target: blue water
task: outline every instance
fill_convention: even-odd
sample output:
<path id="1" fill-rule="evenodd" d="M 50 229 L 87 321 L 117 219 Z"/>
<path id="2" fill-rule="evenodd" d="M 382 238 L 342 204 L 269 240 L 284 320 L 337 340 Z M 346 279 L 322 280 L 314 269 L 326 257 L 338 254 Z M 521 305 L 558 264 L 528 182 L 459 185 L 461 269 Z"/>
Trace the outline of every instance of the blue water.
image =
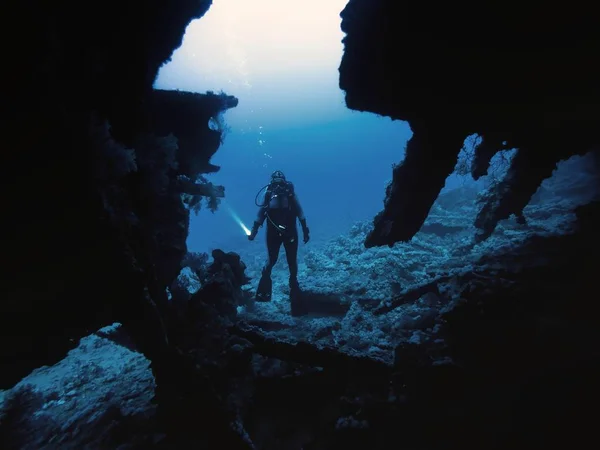
<path id="1" fill-rule="evenodd" d="M 382 208 L 385 184 L 391 177 L 392 163 L 397 162 L 403 157 L 405 143 L 411 134 L 409 127 L 404 123 L 368 114 L 346 114 L 333 120 L 302 127 L 273 129 L 263 127 L 261 136 L 256 132 L 239 133 L 233 130 L 227 135 L 224 144 L 213 159 L 213 163 L 222 166 L 221 171 L 209 177 L 211 181 L 226 186 L 225 205 L 229 207 L 250 227 L 258 210 L 254 202 L 257 191 L 269 181 L 270 175 L 274 170 L 282 170 L 294 184 L 309 224 L 313 242 L 324 240 L 346 231 L 354 222 L 370 218 Z M 204 251 L 216 247 L 239 247 L 245 239 L 243 231 L 228 212 L 227 207 L 221 207 L 215 214 L 207 210 L 192 218 L 188 245 L 191 251 Z M 243 102 L 240 98 L 240 113 Z"/>
<path id="2" fill-rule="evenodd" d="M 189 25 L 181 47 L 174 52 L 170 62 L 161 68 L 155 86 L 162 89 L 179 89 L 194 92 L 221 91 L 239 98 L 239 105 L 223 114 L 228 130 L 223 144 L 211 162 L 222 167 L 220 171 L 207 177 L 213 183 L 225 186 L 226 198 L 216 213 L 205 210 L 192 216 L 188 244 L 189 251 L 206 252 L 216 248 L 256 254 L 257 242 L 250 243 L 236 217 L 247 227 L 251 227 L 258 209 L 255 203 L 256 193 L 266 184 L 274 170 L 282 170 L 294 184 L 311 230 L 311 248 L 345 233 L 358 221 L 371 220 L 383 207 L 385 187 L 392 176 L 392 165 L 402 161 L 411 130 L 406 123 L 368 113 L 354 112 L 345 107 L 344 94 L 338 87 L 338 69 L 343 50 L 339 13 L 345 4 L 345 0 L 335 0 L 326 4 L 312 0 L 319 12 L 318 16 L 293 10 L 293 6 L 271 0 L 256 0 L 251 7 L 243 1 L 216 0 L 203 18 Z M 464 183 L 452 175 L 447 182 L 447 187 Z M 274 7 L 281 13 L 277 22 L 271 20 Z M 306 36 L 305 29 L 313 30 L 312 36 Z M 258 241 L 262 241 L 264 230 L 260 231 Z"/>
<path id="3" fill-rule="evenodd" d="M 194 92 L 221 91 L 239 98 L 239 106 L 224 113 L 223 118 L 229 129 L 223 144 L 211 162 L 222 167 L 220 171 L 207 177 L 213 183 L 226 186 L 226 198 L 216 213 L 205 210 L 192 216 L 188 244 L 189 250 L 202 252 L 217 248 L 240 251 L 257 247 L 257 242 L 249 243 L 243 230 L 232 216 L 237 216 L 250 228 L 258 210 L 255 204 L 256 192 L 267 183 L 273 170 L 282 170 L 295 187 L 311 230 L 311 247 L 345 232 L 357 221 L 369 220 L 382 209 L 385 187 L 392 175 L 392 164 L 401 162 L 411 131 L 407 124 L 371 114 L 351 111 L 346 108 L 343 93 L 338 86 L 338 69 L 343 49 L 339 13 L 345 5 L 345 0 L 330 1 L 326 4 L 313 0 L 310 7 L 319 8 L 318 15 L 295 10 L 294 5 L 270 0 L 258 0 L 250 5 L 243 1 L 215 0 L 205 17 L 189 25 L 181 47 L 174 52 L 170 61 L 161 68 L 154 87 L 165 89 L 179 89 Z M 279 13 L 277 22 L 272 20 L 274 10 Z M 260 231 L 258 241 L 262 241 L 264 230 Z M 305 29 L 313 30 L 307 37 Z"/>

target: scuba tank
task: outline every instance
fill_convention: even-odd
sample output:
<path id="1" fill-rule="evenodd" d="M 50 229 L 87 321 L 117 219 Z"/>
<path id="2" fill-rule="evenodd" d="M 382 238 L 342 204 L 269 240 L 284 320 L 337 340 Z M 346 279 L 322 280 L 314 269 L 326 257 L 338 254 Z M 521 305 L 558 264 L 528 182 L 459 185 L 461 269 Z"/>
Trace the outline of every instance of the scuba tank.
<path id="1" fill-rule="evenodd" d="M 269 186 L 271 187 L 266 191 L 270 194 L 269 196 L 268 209 L 272 210 L 279 209 L 291 209 L 290 196 L 293 195 L 293 191 L 287 182 L 284 184 L 280 183 L 277 184 Z"/>
<path id="2" fill-rule="evenodd" d="M 290 212 L 292 205 L 290 198 L 294 195 L 293 184 L 284 180 L 283 182 L 271 183 L 262 187 L 258 192 L 255 198 L 255 204 L 260 207 L 266 207 L 266 217 L 269 222 L 278 232 L 282 237 L 287 231 L 287 227 L 282 224 L 278 224 L 272 219 L 272 214 L 275 216 Z M 262 204 L 258 204 L 258 198 L 263 191 L 265 191 L 265 195 Z"/>

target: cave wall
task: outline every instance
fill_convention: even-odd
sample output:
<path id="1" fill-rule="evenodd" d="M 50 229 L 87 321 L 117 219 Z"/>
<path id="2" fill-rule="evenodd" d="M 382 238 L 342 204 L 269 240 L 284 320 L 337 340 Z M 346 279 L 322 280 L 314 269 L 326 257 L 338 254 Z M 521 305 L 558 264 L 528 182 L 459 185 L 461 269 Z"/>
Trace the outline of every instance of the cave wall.
<path id="1" fill-rule="evenodd" d="M 478 148 L 472 171 L 476 178 L 485 172 L 485 161 L 502 148 L 517 148 L 519 152 L 505 180 L 493 189 L 476 222 L 481 240 L 489 236 L 499 221 L 513 214 L 519 215 L 541 182 L 550 175 L 558 161 L 597 148 L 600 143 L 596 130 L 600 121 L 600 89 L 597 82 L 600 68 L 589 63 L 600 50 L 600 19 L 590 11 L 536 4 L 514 6 L 495 1 L 476 8 L 465 2 L 432 6 L 426 3 L 386 0 L 350 0 L 341 14 L 345 49 L 340 67 L 340 87 L 346 92 L 346 105 L 352 109 L 376 113 L 409 122 L 414 134 L 408 145 L 406 157 L 394 170 L 393 183 L 387 192 L 384 209 L 374 220 L 374 230 L 365 242 L 367 247 L 409 240 L 418 231 L 446 178 L 452 171 L 462 144 L 457 141 L 475 133 L 481 135 L 486 143 Z M 428 168 L 420 155 L 426 153 L 431 163 Z"/>
<path id="2" fill-rule="evenodd" d="M 163 299 L 160 289 L 177 275 L 180 259 L 184 255 L 189 213 L 181 199 L 181 192 L 213 198 L 223 196 L 223 189 L 204 183 L 195 183 L 201 173 L 219 170 L 208 162 L 220 144 L 220 134 L 208 128 L 208 119 L 237 104 L 237 99 L 228 96 L 158 92 L 151 88 L 159 68 L 181 43 L 188 22 L 205 14 L 211 1 L 109 1 L 97 5 L 36 2 L 15 6 L 5 18 L 17 30 L 3 57 L 7 63 L 4 105 L 7 109 L 3 164 L 0 168 L 3 184 L 3 214 L 6 219 L 3 240 L 0 326 L 3 330 L 0 387 L 8 387 L 35 367 L 55 362 L 84 335 L 115 320 L 137 326 L 154 313 L 158 299 Z M 156 299 L 149 301 L 144 291 L 155 289 Z"/>
<path id="3" fill-rule="evenodd" d="M 206 13 L 210 1 L 182 1 L 110 2 L 99 5 L 53 5 L 37 2 L 20 5 L 6 20 L 22 31 L 7 48 L 5 60 L 11 62 L 5 93 L 4 161 L 0 168 L 5 188 L 0 325 L 3 331 L 0 387 L 8 387 L 33 368 L 56 361 L 84 334 L 119 320 L 152 362 L 163 425 L 180 448 L 189 448 L 202 426 L 216 438 L 232 435 L 228 448 L 252 448 L 239 443 L 240 430 L 231 431 L 237 417 L 223 409 L 221 394 L 228 392 L 232 378 L 223 376 L 223 370 L 244 372 L 251 351 L 248 340 L 268 357 L 340 365 L 334 376 L 353 373 L 354 362 L 334 351 L 262 340 L 247 330 L 238 330 L 238 342 L 226 333 L 212 350 L 233 360 L 214 366 L 207 342 L 214 344 L 210 331 L 222 333 L 234 319 L 220 323 L 219 307 L 233 318 L 241 281 L 234 278 L 235 255 L 220 255 L 222 267 L 211 284 L 192 301 L 184 325 L 169 313 L 165 290 L 179 269 L 178 262 L 184 254 L 189 212 L 180 195 L 216 199 L 224 194 L 223 189 L 203 182 L 199 175 L 219 169 L 209 163 L 221 139 L 208 125 L 208 119 L 237 104 L 234 97 L 153 91 L 152 84 L 159 67 L 180 44 L 187 22 Z M 506 141 L 523 152 L 483 209 L 479 226 L 485 234 L 499 217 L 518 210 L 557 160 L 597 144 L 597 71 L 586 63 L 598 43 L 594 23 L 578 23 L 576 34 L 565 29 L 575 18 L 563 10 L 549 17 L 549 29 L 529 34 L 528 26 L 537 16 L 522 6 L 518 14 L 506 7 L 496 11 L 503 23 L 489 11 L 478 11 L 479 16 L 454 3 L 452 11 L 435 10 L 441 19 L 432 18 L 430 9 L 405 2 L 351 0 L 342 15 L 346 49 L 339 76 L 349 107 L 409 121 L 414 132 L 405 161 L 396 167 L 383 212 L 366 244 L 379 246 L 411 238 L 424 220 L 467 135 L 478 132 L 488 144 L 484 157 Z M 456 323 L 468 344 L 481 331 L 475 318 L 465 325 L 460 316 Z M 588 284 L 597 268 L 589 258 L 584 280 Z M 563 26 L 553 36 L 552 19 Z M 477 295 L 472 298 L 473 311 L 479 310 Z M 412 362 L 403 355 L 398 358 L 406 367 Z M 365 374 L 375 371 L 368 360 Z"/>

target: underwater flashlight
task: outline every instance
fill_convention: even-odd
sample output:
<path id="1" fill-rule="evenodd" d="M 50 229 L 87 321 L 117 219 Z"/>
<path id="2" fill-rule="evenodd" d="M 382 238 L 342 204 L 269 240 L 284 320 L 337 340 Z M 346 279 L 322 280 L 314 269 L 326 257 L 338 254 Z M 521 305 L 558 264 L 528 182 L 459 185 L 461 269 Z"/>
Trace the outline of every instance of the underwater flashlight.
<path id="1" fill-rule="evenodd" d="M 247 236 L 250 236 L 251 232 L 249 228 L 243 223 L 239 217 L 228 204 L 227 206 L 227 210 L 229 214 L 232 218 L 242 229 Z"/>

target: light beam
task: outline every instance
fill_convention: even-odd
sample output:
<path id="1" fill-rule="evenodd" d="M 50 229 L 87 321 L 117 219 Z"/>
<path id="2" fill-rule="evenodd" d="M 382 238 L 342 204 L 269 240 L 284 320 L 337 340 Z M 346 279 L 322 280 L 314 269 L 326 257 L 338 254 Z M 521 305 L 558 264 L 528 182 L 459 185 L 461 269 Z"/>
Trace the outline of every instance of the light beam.
<path id="1" fill-rule="evenodd" d="M 250 236 L 251 232 L 249 228 L 245 225 L 239 217 L 233 210 L 229 205 L 226 205 L 228 213 L 232 218 L 242 229 L 247 236 Z"/>

